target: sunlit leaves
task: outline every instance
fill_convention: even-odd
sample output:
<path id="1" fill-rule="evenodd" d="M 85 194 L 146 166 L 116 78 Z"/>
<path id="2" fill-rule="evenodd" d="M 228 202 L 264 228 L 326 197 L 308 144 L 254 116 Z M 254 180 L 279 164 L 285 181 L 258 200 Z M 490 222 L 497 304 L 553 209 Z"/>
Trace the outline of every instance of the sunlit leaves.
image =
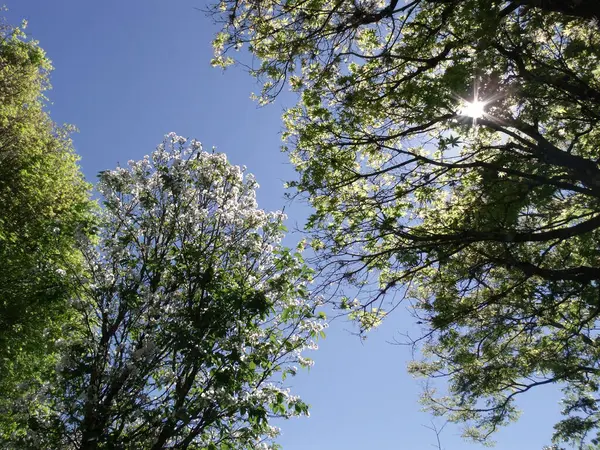
<path id="1" fill-rule="evenodd" d="M 88 198 L 88 187 L 80 173 L 69 136 L 70 129 L 56 127 L 46 112 L 44 92 L 49 86 L 50 62 L 36 42 L 29 39 L 22 30 L 0 23 L 0 316 L 0 438 L 21 431 L 16 423 L 39 405 L 35 403 L 24 401 L 22 397 L 38 392 L 51 374 L 56 358 L 55 340 L 68 336 L 73 325 L 78 319 L 68 304 L 73 279 L 66 273 L 77 272 L 81 261 L 74 247 L 76 235 L 84 235 L 90 231 L 92 222 L 90 215 L 91 203 Z"/>
<path id="2" fill-rule="evenodd" d="M 216 48 L 219 55 L 238 41 L 249 41 L 260 61 L 254 73 L 264 82 L 263 101 L 273 99 L 290 79 L 292 89 L 300 93 L 299 103 L 284 114 L 286 148 L 299 176 L 290 186 L 315 208 L 308 222 L 319 271 L 336 290 L 337 305 L 357 320 L 363 331 L 378 323 L 380 311 L 394 308 L 407 297 L 418 322 L 423 326 L 423 338 L 418 340 L 425 359 L 410 370 L 422 376 L 449 379 L 448 397 L 425 399 L 434 411 L 471 426 L 465 434 L 482 441 L 499 426 L 517 418 L 513 398 L 541 384 L 561 383 L 582 398 L 595 391 L 600 356 L 596 350 L 598 273 L 600 212 L 599 161 L 600 42 L 590 3 L 471 0 L 392 2 L 315 1 L 286 3 L 234 0 L 224 2 L 223 27 L 230 37 Z M 594 412 L 587 421 L 570 420 L 557 427 L 556 439 L 581 440 L 597 417 Z"/>

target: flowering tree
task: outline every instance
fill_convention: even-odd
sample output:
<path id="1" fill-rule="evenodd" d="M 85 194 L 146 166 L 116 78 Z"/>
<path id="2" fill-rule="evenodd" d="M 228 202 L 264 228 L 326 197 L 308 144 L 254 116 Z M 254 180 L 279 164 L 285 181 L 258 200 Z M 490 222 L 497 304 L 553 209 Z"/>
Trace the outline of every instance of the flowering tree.
<path id="1" fill-rule="evenodd" d="M 29 420 L 27 435 L 20 438 L 20 446 L 36 448 L 64 448 L 223 449 L 272 448 L 277 429 L 268 423 L 271 417 L 290 417 L 307 413 L 307 405 L 289 393 L 282 383 L 287 375 L 296 373 L 294 365 L 305 366 L 311 364 L 300 352 L 313 344 L 324 327 L 309 300 L 306 285 L 311 275 L 299 255 L 281 247 L 283 213 L 267 213 L 257 208 L 255 193 L 257 182 L 241 168 L 227 162 L 225 155 L 203 152 L 197 140 L 186 146 L 186 139 L 171 133 L 150 157 L 101 174 L 99 187 L 104 203 L 98 242 L 89 242 L 83 249 L 88 266 L 81 296 L 74 302 L 85 318 L 79 341 L 65 343 L 56 381 L 37 397 L 47 408 Z"/>

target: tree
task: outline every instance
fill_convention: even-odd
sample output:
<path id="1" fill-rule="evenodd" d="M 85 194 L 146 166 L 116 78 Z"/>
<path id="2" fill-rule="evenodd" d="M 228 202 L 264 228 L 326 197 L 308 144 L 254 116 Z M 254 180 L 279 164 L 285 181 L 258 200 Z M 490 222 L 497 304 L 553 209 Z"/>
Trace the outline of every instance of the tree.
<path id="1" fill-rule="evenodd" d="M 17 441 L 19 448 L 70 449 L 132 448 L 157 449 L 270 449 L 278 430 L 268 423 L 271 417 L 290 417 L 307 413 L 307 405 L 284 388 L 282 377 L 296 373 L 295 363 L 305 367 L 311 362 L 300 354 L 322 333 L 323 323 L 314 313 L 315 303 L 308 300 L 309 269 L 302 263 L 301 256 L 281 246 L 283 213 L 268 213 L 256 208 L 255 191 L 258 183 L 242 169 L 227 162 L 225 155 L 203 152 L 197 140 L 186 145 L 186 139 L 171 133 L 150 157 L 101 174 L 99 188 L 104 203 L 98 240 L 83 247 L 87 271 L 86 278 L 78 281 L 85 288 L 74 302 L 84 317 L 85 328 L 78 339 L 63 343 L 63 357 L 59 363 L 57 379 L 31 400 L 43 404 L 36 416 L 28 417 L 28 433 Z"/>
<path id="2" fill-rule="evenodd" d="M 329 0 L 223 0 L 212 12 L 224 27 L 215 40 L 215 64 L 231 64 L 230 50 L 246 44 L 261 63 L 252 72 L 265 82 L 261 99 L 268 103 L 287 83 L 300 94 L 299 104 L 285 113 L 287 149 L 300 177 L 291 184 L 315 209 L 308 223 L 318 268 L 330 285 L 345 284 L 348 298 L 340 298 L 338 305 L 351 311 L 365 330 L 406 299 L 423 327 L 423 335 L 415 340 L 421 347 L 423 359 L 409 368 L 416 375 L 449 381 L 443 398 L 426 391 L 426 402 L 435 413 L 467 425 L 466 436 L 483 441 L 500 426 L 516 418 L 515 397 L 539 385 L 553 384 L 565 387 L 564 419 L 555 426 L 554 440 L 576 443 L 599 438 L 598 390 L 600 370 L 598 332 L 600 273 L 600 146 L 600 62 L 599 3 L 595 1 L 509 0 L 415 0 L 404 2 Z"/>
<path id="3" fill-rule="evenodd" d="M 75 268 L 80 262 L 75 246 L 75 234 L 89 232 L 91 203 L 88 196 L 88 187 L 79 170 L 67 129 L 56 127 L 45 110 L 44 91 L 49 88 L 48 77 L 51 68 L 50 63 L 36 42 L 29 40 L 20 29 L 0 22 L 0 344 L 0 435 L 14 431 L 11 409 L 16 399 L 28 392 L 35 392 L 55 362 L 54 341 L 63 334 L 62 327 L 75 317 L 67 302 L 70 286 L 62 274 Z"/>

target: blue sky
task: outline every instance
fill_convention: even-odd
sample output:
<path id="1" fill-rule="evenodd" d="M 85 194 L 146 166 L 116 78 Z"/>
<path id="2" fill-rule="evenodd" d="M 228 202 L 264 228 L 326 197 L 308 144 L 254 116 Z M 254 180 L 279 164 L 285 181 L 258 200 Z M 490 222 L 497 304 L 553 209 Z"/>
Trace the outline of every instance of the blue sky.
<path id="1" fill-rule="evenodd" d="M 206 6 L 201 0 L 107 0 L 94 2 L 78 0 L 7 0 L 10 22 L 16 23 L 25 17 L 29 22 L 29 31 L 47 52 L 55 67 L 52 78 L 53 90 L 49 92 L 51 115 L 56 122 L 74 124 L 81 130 L 74 137 L 75 146 L 81 157 L 81 166 L 89 181 L 94 181 L 97 173 L 150 153 L 168 131 L 201 140 L 206 148 L 213 146 L 227 154 L 233 163 L 246 165 L 261 185 L 258 196 L 260 207 L 272 210 L 286 206 L 291 226 L 301 226 L 308 209 L 300 204 L 285 205 L 283 183 L 294 175 L 285 155 L 280 152 L 281 112 L 295 100 L 287 93 L 275 104 L 260 109 L 250 98 L 250 92 L 260 90 L 252 78 L 239 67 L 223 72 L 210 66 L 212 36 L 216 30 L 210 19 L 196 9 Z M 430 424 L 430 416 L 420 412 L 418 403 L 419 383 L 406 374 L 405 367 L 411 356 L 410 349 L 388 343 L 411 327 L 406 312 L 399 309 L 363 343 L 350 333 L 352 325 L 341 321 L 333 323 L 319 351 L 313 354 L 316 364 L 311 370 L 291 380 L 292 389 L 312 405 L 311 418 L 281 422 L 283 450 L 422 450 L 434 448 L 435 434 L 422 426 Z M 550 387 L 523 398 L 523 419 L 496 435 L 497 449 L 539 449 L 547 443 L 558 411 L 558 394 Z M 485 447 L 462 442 L 457 428 L 447 427 L 441 437 L 444 450 L 480 449 Z"/>

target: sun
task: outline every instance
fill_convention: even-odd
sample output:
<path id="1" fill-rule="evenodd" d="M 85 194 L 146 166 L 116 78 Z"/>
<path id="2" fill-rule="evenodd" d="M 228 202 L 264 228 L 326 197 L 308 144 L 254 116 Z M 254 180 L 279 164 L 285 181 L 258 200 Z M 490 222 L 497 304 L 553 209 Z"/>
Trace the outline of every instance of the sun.
<path id="1" fill-rule="evenodd" d="M 471 117 L 475 119 L 482 118 L 485 113 L 484 109 L 487 103 L 487 102 L 476 100 L 472 102 L 465 101 L 462 106 L 460 110 L 460 115 Z"/>

